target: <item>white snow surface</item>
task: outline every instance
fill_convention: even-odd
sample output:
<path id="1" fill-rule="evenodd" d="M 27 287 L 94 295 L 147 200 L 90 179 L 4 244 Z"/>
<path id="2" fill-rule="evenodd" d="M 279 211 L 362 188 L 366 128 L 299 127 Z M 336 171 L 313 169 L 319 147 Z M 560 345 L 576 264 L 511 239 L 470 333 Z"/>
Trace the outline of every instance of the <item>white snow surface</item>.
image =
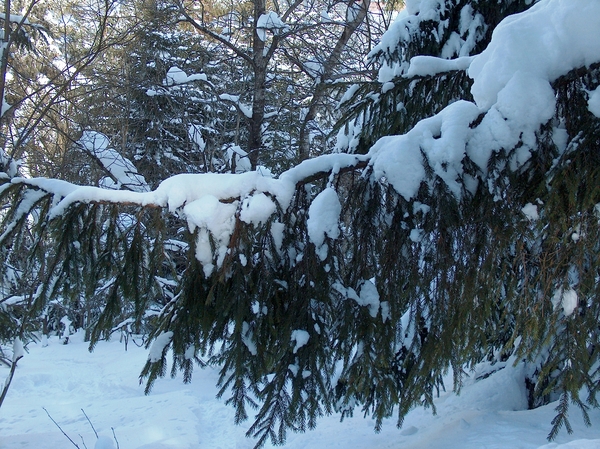
<path id="1" fill-rule="evenodd" d="M 198 74 L 189 75 L 184 71 L 178 67 L 174 66 L 169 69 L 163 82 L 165 86 L 172 86 L 186 83 L 198 80 L 207 81 L 207 75 L 202 73 Z"/>
<path id="2" fill-rule="evenodd" d="M 375 178 L 386 178 L 398 193 L 408 200 L 413 199 L 425 177 L 425 169 L 421 149 L 425 152 L 437 175 L 443 179 L 454 194 L 460 196 L 460 186 L 457 179 L 462 172 L 462 161 L 464 157 L 468 140 L 472 137 L 473 131 L 468 125 L 478 116 L 480 111 L 474 104 L 466 101 L 458 101 L 445 108 L 437 115 L 421 121 L 407 134 L 399 136 L 388 136 L 380 139 L 371 149 L 370 154 Z"/>
<path id="3" fill-rule="evenodd" d="M 82 407 L 103 439 L 102 444 L 109 444 L 113 426 L 120 448 L 128 449 L 251 449 L 256 441 L 243 436 L 251 422 L 234 425 L 234 410 L 224 404 L 227 394 L 220 400 L 215 399 L 219 368 L 195 369 L 192 384 L 184 384 L 182 377 L 158 379 L 150 395 L 145 396 L 138 377 L 149 351 L 130 344 L 127 351 L 117 340 L 99 343 L 91 354 L 80 332 L 70 337 L 68 346 L 56 337 L 49 338 L 47 348 L 39 344 L 29 344 L 29 355 L 20 361 L 5 402 L 0 410 L 0 449 L 52 449 L 73 447 L 44 413 L 43 406 L 75 442 L 81 444 L 80 434 L 91 449 L 97 439 L 81 411 Z M 509 366 L 480 381 L 473 380 L 483 372 L 489 372 L 489 366 L 479 367 L 466 378 L 461 396 L 445 391 L 436 400 L 437 415 L 418 407 L 408 414 L 401 429 L 395 428 L 395 419 L 386 420 L 380 433 L 373 432 L 374 420 L 357 411 L 354 417 L 340 422 L 337 414 L 319 420 L 316 429 L 303 434 L 289 433 L 284 449 L 344 448 L 350 449 L 597 449 L 600 445 L 600 410 L 590 410 L 592 427 L 585 427 L 578 411 L 572 408 L 570 418 L 574 428 L 573 435 L 562 430 L 554 443 L 548 444 L 546 439 L 557 402 L 534 410 L 524 410 L 526 398 L 522 385 L 523 370 Z M 9 370 L 0 365 L 0 383 Z"/>
<path id="4" fill-rule="evenodd" d="M 257 225 L 267 221 L 271 215 L 275 212 L 276 206 L 270 198 L 263 193 L 258 193 L 258 194 L 250 196 L 244 199 L 240 213 L 240 219 L 245 222 Z"/>
<path id="5" fill-rule="evenodd" d="M 109 437 L 107 436 L 99 435 L 99 436 L 94 446 L 94 449 L 116 449 L 114 438 Z"/>
<path id="6" fill-rule="evenodd" d="M 307 331 L 298 329 L 299 330 L 293 330 L 291 336 L 291 341 L 296 343 L 293 349 L 293 354 L 297 353 L 298 349 L 306 345 L 309 341 L 310 335 Z"/>
<path id="7" fill-rule="evenodd" d="M 266 37 L 266 31 L 268 30 L 277 35 L 282 33 L 288 30 L 289 28 L 281 19 L 275 11 L 271 11 L 260 16 L 257 22 L 256 27 L 257 34 L 260 40 L 265 41 Z"/>
<path id="8" fill-rule="evenodd" d="M 478 106 L 488 110 L 497 100 L 498 94 L 508 86 L 510 81 L 516 76 L 527 78 L 538 84 L 547 83 L 575 68 L 589 65 L 600 60 L 600 37 L 598 33 L 600 26 L 600 3 L 595 0 L 548 0 L 539 2 L 523 13 L 510 16 L 502 21 L 494 30 L 491 43 L 482 54 L 476 57 L 469 67 L 469 76 L 474 79 L 472 93 Z M 534 109 L 524 101 L 530 98 L 522 98 L 523 101 L 516 106 L 528 105 L 528 109 Z"/>
<path id="9" fill-rule="evenodd" d="M 316 196 L 309 208 L 309 217 L 307 221 L 307 228 L 310 241 L 316 246 L 317 253 L 321 260 L 325 260 L 328 251 L 325 242 L 326 236 L 332 239 L 337 239 L 340 234 L 339 222 L 341 211 L 341 204 L 337 192 L 330 187 L 325 189 Z"/>
<path id="10" fill-rule="evenodd" d="M 597 117 L 600 118 L 600 86 L 593 91 L 589 92 L 588 105 L 588 110 Z"/>
<path id="11" fill-rule="evenodd" d="M 538 206 L 530 203 L 527 203 L 522 209 L 522 211 L 529 220 L 534 221 L 538 220 L 539 219 Z"/>
<path id="12" fill-rule="evenodd" d="M 173 331 L 168 331 L 166 332 L 162 332 L 154 341 L 150 349 L 148 356 L 148 360 L 152 363 L 159 361 L 166 346 L 170 344 L 173 336 Z"/>
<path id="13" fill-rule="evenodd" d="M 570 316 L 574 312 L 578 305 L 578 296 L 576 291 L 570 288 L 565 290 L 560 286 L 555 292 L 551 300 L 555 311 L 558 307 L 562 307 L 565 316 Z"/>
<path id="14" fill-rule="evenodd" d="M 109 178 L 105 178 L 103 185 L 110 188 L 119 188 L 124 187 L 130 190 L 138 192 L 145 192 L 150 190 L 143 176 L 139 174 L 136 168 L 130 160 L 124 157 L 115 150 L 110 147 L 110 142 L 107 136 L 99 132 L 87 130 L 83 132 L 81 137 L 78 142 L 81 148 L 97 159 L 100 164 L 109 172 L 113 179 Z"/>
<path id="15" fill-rule="evenodd" d="M 13 354 L 12 361 L 15 362 L 17 361 L 25 355 L 23 343 L 21 339 L 17 337 L 14 341 L 13 344 Z"/>
<path id="16" fill-rule="evenodd" d="M 464 70 L 468 69 L 474 57 L 465 56 L 454 59 L 447 59 L 430 56 L 418 56 L 411 58 L 410 65 L 405 76 L 408 78 L 416 76 L 429 76 L 444 72 L 455 70 Z"/>
<path id="17" fill-rule="evenodd" d="M 371 317 L 375 318 L 377 316 L 380 306 L 380 297 L 376 287 L 374 283 L 370 280 L 366 280 L 361 287 L 359 297 L 359 304 L 367 307 L 369 311 Z"/>

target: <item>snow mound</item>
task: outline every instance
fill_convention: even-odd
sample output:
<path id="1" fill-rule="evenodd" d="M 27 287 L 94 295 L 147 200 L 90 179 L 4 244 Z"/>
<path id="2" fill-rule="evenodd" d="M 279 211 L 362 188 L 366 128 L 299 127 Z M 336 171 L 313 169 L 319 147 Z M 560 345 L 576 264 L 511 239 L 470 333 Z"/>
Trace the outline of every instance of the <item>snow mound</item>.
<path id="1" fill-rule="evenodd" d="M 100 435 L 96 441 L 94 448 L 95 449 L 116 449 L 116 447 L 113 439 L 106 436 L 104 436 Z"/>
<path id="2" fill-rule="evenodd" d="M 549 0 L 539 2 L 523 13 L 507 17 L 494 30 L 491 43 L 482 54 L 476 57 L 469 67 L 469 76 L 474 79 L 472 93 L 478 106 L 486 110 L 496 103 L 499 93 L 508 86 L 511 79 L 516 76 L 525 76 L 541 83 L 551 81 L 575 68 L 589 65 L 600 60 L 600 37 L 597 32 L 600 27 L 600 3 L 594 0 L 573 1 L 569 0 Z"/>

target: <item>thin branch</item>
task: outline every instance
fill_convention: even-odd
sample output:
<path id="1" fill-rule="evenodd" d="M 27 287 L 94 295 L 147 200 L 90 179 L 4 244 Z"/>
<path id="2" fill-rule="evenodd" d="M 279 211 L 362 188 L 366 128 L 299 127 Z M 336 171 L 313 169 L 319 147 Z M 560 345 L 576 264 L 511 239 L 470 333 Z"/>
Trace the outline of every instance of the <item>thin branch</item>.
<path id="1" fill-rule="evenodd" d="M 303 2 L 303 0 L 297 0 L 292 4 L 291 4 L 281 17 L 281 19 L 284 23 L 288 18 Z"/>
<path id="2" fill-rule="evenodd" d="M 34 131 L 43 118 L 47 115 L 48 111 L 54 106 L 58 98 L 66 92 L 72 81 L 76 79 L 86 67 L 90 66 L 104 51 L 120 42 L 125 36 L 113 41 L 106 41 L 107 28 L 108 30 L 109 8 L 107 1 L 106 6 L 107 9 L 102 16 L 98 31 L 88 52 L 78 60 L 82 65 L 78 67 L 71 73 L 68 72 L 76 66 L 67 67 L 63 70 L 45 85 L 39 88 L 37 92 L 40 92 L 49 87 L 54 80 L 68 73 L 68 75 L 62 85 L 50 87 L 49 92 L 44 93 L 39 103 L 43 104 L 45 99 L 49 97 L 49 102 L 43 108 L 36 105 L 34 110 L 28 119 L 23 131 L 19 136 L 17 141 L 14 145 L 11 156 L 12 158 L 22 143 L 28 139 L 30 134 Z M 31 97 L 31 93 L 10 107 L 13 109 L 23 103 L 25 99 Z M 34 118 L 33 112 L 40 111 L 38 117 Z"/>
<path id="3" fill-rule="evenodd" d="M 83 408 L 81 410 L 83 413 L 95 434 L 97 439 L 99 438 L 98 434 L 91 421 L 85 412 Z"/>
<path id="4" fill-rule="evenodd" d="M 63 434 L 76 448 L 80 449 L 80 448 L 65 432 L 58 423 L 54 420 L 45 407 L 42 407 L 45 412 L 46 412 L 48 416 L 51 420 L 59 429 Z"/>
<path id="5" fill-rule="evenodd" d="M 182 5 L 181 5 L 179 9 L 180 12 L 185 19 L 185 21 L 193 26 L 196 30 L 228 47 L 236 54 L 247 62 L 253 67 L 255 65 L 254 61 L 251 56 L 244 52 L 238 47 L 230 42 L 226 39 L 219 35 L 215 33 L 206 27 L 202 25 L 189 15 Z"/>
<path id="6" fill-rule="evenodd" d="M 113 427 L 111 427 L 112 433 L 113 433 L 113 437 L 116 443 L 117 447 L 117 449 L 120 449 L 120 446 L 116 436 L 115 431 Z"/>

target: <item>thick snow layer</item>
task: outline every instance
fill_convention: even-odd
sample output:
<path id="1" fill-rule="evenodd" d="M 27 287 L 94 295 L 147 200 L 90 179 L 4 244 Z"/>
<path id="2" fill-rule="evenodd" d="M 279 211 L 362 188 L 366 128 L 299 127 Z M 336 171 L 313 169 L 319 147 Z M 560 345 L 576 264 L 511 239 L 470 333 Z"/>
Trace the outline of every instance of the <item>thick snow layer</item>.
<path id="1" fill-rule="evenodd" d="M 538 208 L 535 204 L 527 203 L 522 209 L 522 211 L 529 220 L 534 221 L 538 220 L 539 218 Z"/>
<path id="2" fill-rule="evenodd" d="M 200 261 L 207 276 L 222 263 L 227 252 L 238 209 L 241 200 L 240 218 L 247 223 L 257 224 L 266 222 L 276 210 L 275 200 L 283 208 L 287 207 L 293 196 L 297 184 L 307 178 L 322 173 L 337 172 L 342 167 L 353 167 L 369 158 L 365 155 L 334 154 L 306 161 L 282 174 L 278 179 L 272 178 L 269 172 L 262 170 L 237 174 L 183 174 L 174 176 L 162 182 L 153 192 L 137 192 L 121 190 L 112 190 L 87 186 L 78 186 L 64 181 L 42 178 L 12 178 L 12 184 L 27 184 L 41 189 L 32 193 L 32 201 L 41 198 L 44 191 L 55 195 L 54 205 L 49 212 L 50 219 L 60 216 L 74 203 L 107 202 L 136 204 L 142 206 L 164 207 L 187 220 L 190 231 L 198 230 L 196 257 Z M 338 222 L 340 205 L 335 191 L 331 190 L 316 198 L 310 226 L 317 242 L 322 259 L 326 257 L 328 247 L 322 243 L 326 235 L 335 239 L 339 234 Z M 280 225 L 275 225 L 272 230 L 276 244 L 281 245 L 284 228 Z M 217 245 L 213 254 L 211 236 Z M 327 204 L 319 206 L 325 199 Z M 21 205 L 26 209 L 27 201 Z"/>
<path id="3" fill-rule="evenodd" d="M 148 196 L 148 204 L 153 203 L 161 205 L 167 205 L 171 212 L 205 196 L 210 195 L 220 200 L 228 200 L 247 196 L 254 190 L 268 191 L 270 178 L 265 178 L 257 172 L 249 172 L 240 174 L 184 174 L 171 177 L 161 183 L 152 196 Z"/>
<path id="4" fill-rule="evenodd" d="M 310 335 L 307 331 L 303 330 L 293 330 L 291 336 L 291 341 L 296 343 L 293 349 L 293 354 L 297 353 L 298 349 L 306 345 L 309 341 Z"/>
<path id="5" fill-rule="evenodd" d="M 245 222 L 257 225 L 267 221 L 271 215 L 275 212 L 276 206 L 270 198 L 263 193 L 258 193 L 244 199 L 240 213 L 240 219 Z"/>
<path id="6" fill-rule="evenodd" d="M 222 400 L 215 399 L 218 390 L 215 386 L 219 373 L 219 368 L 195 369 L 192 384 L 184 384 L 182 377 L 158 379 L 149 396 L 144 395 L 144 386 L 139 384 L 139 373 L 147 358 L 148 350 L 129 344 L 127 352 L 119 341 L 100 342 L 91 354 L 81 334 L 72 335 L 67 346 L 54 336 L 48 340 L 49 345 L 30 344 L 28 356 L 20 361 L 5 402 L 0 410 L 0 449 L 52 449 L 73 447 L 44 413 L 43 406 L 74 441 L 81 445 L 81 434 L 88 448 L 94 448 L 96 438 L 81 409 L 85 411 L 101 436 L 112 436 L 111 426 L 122 449 L 251 449 L 256 441 L 244 436 L 250 422 L 234 425 L 235 411 L 224 404 L 228 392 Z M 386 420 L 380 433 L 373 432 L 374 420 L 357 412 L 354 417 L 341 422 L 336 414 L 319 420 L 316 429 L 305 433 L 289 433 L 284 449 L 342 448 L 347 449 L 479 449 L 597 449 L 600 445 L 598 429 L 600 410 L 590 410 L 592 428 L 585 427 L 578 411 L 574 407 L 569 415 L 575 433 L 560 432 L 554 444 L 546 441 L 556 403 L 533 410 L 525 410 L 526 398 L 522 383 L 523 371 L 508 366 L 480 381 L 474 381 L 477 376 L 494 371 L 488 365 L 468 373 L 460 396 L 444 391 L 435 400 L 437 415 L 418 407 L 408 414 L 401 429 L 396 428 L 394 419 Z M 0 364 L 0 384 L 9 370 Z"/>
<path id="7" fill-rule="evenodd" d="M 13 354 L 12 361 L 15 362 L 19 360 L 20 358 L 24 357 L 25 352 L 24 351 L 24 347 L 23 343 L 21 339 L 17 337 L 14 341 L 13 344 Z"/>
<path id="8" fill-rule="evenodd" d="M 186 83 L 198 80 L 203 81 L 207 81 L 207 76 L 204 74 L 197 74 L 189 75 L 180 68 L 175 66 L 170 68 L 167 73 L 164 82 L 163 82 L 165 86 L 172 86 Z"/>
<path id="9" fill-rule="evenodd" d="M 150 349 L 148 356 L 148 360 L 153 363 L 159 361 L 166 346 L 171 342 L 173 335 L 173 331 L 168 331 L 160 334 L 155 340 Z"/>
<path id="10" fill-rule="evenodd" d="M 455 70 L 466 70 L 470 65 L 474 57 L 466 56 L 454 59 L 446 59 L 430 56 L 416 56 L 411 59 L 409 67 L 405 76 L 410 78 L 416 76 L 429 76 L 444 72 Z"/>
<path id="11" fill-rule="evenodd" d="M 380 306 L 380 297 L 376 287 L 374 283 L 369 280 L 366 280 L 361 287 L 359 296 L 360 304 L 367 307 L 369 311 L 371 317 L 375 318 L 377 316 Z"/>
<path id="12" fill-rule="evenodd" d="M 555 311 L 558 307 L 562 307 L 565 316 L 570 316 L 574 312 L 578 305 L 578 296 L 576 291 L 570 288 L 565 290 L 560 286 L 555 292 L 551 300 Z"/>
<path id="13" fill-rule="evenodd" d="M 317 253 L 322 261 L 327 257 L 327 247 L 324 242 L 326 236 L 332 239 L 338 238 L 340 233 L 339 222 L 341 211 L 341 204 L 338 196 L 336 192 L 333 188 L 326 188 L 314 199 L 309 208 L 309 217 L 307 221 L 307 228 L 310 241 L 316 246 Z"/>
<path id="14" fill-rule="evenodd" d="M 410 131 L 406 134 L 401 136 L 390 136 L 380 139 L 370 150 L 371 160 L 375 178 L 386 178 L 398 193 L 408 200 L 414 197 L 425 177 L 425 170 L 422 151 L 425 153 L 436 174 L 440 176 L 448 185 L 452 192 L 460 196 L 460 186 L 457 180 L 462 171 L 462 160 L 465 155 L 467 143 L 472 134 L 469 124 L 477 117 L 480 111 L 474 104 L 464 101 L 459 101 L 449 106 L 435 116 L 421 121 Z"/>
<path id="15" fill-rule="evenodd" d="M 138 173 L 136 168 L 131 161 L 121 155 L 115 150 L 110 148 L 110 142 L 107 136 L 101 133 L 93 131 L 84 131 L 80 139 L 77 143 L 82 148 L 88 153 L 95 157 L 105 170 L 107 170 L 114 179 L 110 182 L 111 187 L 118 188 L 124 187 L 130 190 L 141 192 L 145 192 L 150 190 L 143 176 Z"/>
<path id="16" fill-rule="evenodd" d="M 595 0 L 546 0 L 538 3 L 523 13 L 510 16 L 502 21 L 494 30 L 492 41 L 483 53 L 475 58 L 469 69 L 469 76 L 474 79 L 472 93 L 478 106 L 488 110 L 497 100 L 498 94 L 508 86 L 510 81 L 516 76 L 528 78 L 537 83 L 542 84 L 553 80 L 575 68 L 589 65 L 600 60 L 600 37 L 598 33 L 600 26 L 600 3 Z M 523 101 L 519 105 L 528 104 Z"/>
<path id="17" fill-rule="evenodd" d="M 183 214 L 187 219 L 190 232 L 194 232 L 197 227 L 204 231 L 208 231 L 219 244 L 217 251 L 218 264 L 220 265 L 226 254 L 228 242 L 233 232 L 235 223 L 235 213 L 237 209 L 237 202 L 230 203 L 222 203 L 215 197 L 211 195 L 205 195 L 198 199 L 187 203 L 183 208 Z M 207 269 L 208 266 L 212 264 L 212 247 L 210 241 L 204 233 L 199 232 L 197 242 L 197 256 L 199 261 L 203 263 L 206 275 L 209 276 L 213 269 Z"/>
<path id="18" fill-rule="evenodd" d="M 597 117 L 600 118 L 600 86 L 593 91 L 589 92 L 588 105 L 588 107 L 589 111 Z"/>
<path id="19" fill-rule="evenodd" d="M 289 28 L 281 19 L 276 12 L 271 11 L 261 15 L 258 20 L 256 26 L 256 31 L 258 36 L 260 40 L 265 41 L 266 37 L 266 31 L 268 30 L 277 35 L 284 32 Z"/>

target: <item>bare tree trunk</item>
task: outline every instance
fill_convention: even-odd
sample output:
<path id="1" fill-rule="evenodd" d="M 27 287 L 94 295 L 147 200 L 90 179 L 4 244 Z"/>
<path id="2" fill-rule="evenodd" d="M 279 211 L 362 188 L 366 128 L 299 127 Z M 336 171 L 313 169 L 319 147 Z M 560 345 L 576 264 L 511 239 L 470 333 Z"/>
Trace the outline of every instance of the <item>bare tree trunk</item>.
<path id="1" fill-rule="evenodd" d="M 257 167 L 262 146 L 262 127 L 265 113 L 266 93 L 266 80 L 268 59 L 265 53 L 265 42 L 259 36 L 256 28 L 259 18 L 266 12 L 266 0 L 254 0 L 254 20 L 252 41 L 253 49 L 254 82 L 253 93 L 252 115 L 248 123 L 249 133 L 248 152 L 252 170 Z"/>
<path id="2" fill-rule="evenodd" d="M 8 64 L 11 41 L 10 16 L 11 4 L 11 0 L 5 0 L 4 5 L 4 10 L 5 16 L 2 41 L 0 43 L 0 108 L 4 109 L 4 103 L 6 91 L 6 79 L 8 68 Z M 0 117 L 0 135 L 4 136 L 8 135 L 8 130 L 3 128 L 8 128 L 8 121 L 5 115 L 8 115 L 9 111 L 3 111 L 4 113 Z M 4 137 L 0 142 L 0 148 L 4 149 L 6 141 Z"/>

